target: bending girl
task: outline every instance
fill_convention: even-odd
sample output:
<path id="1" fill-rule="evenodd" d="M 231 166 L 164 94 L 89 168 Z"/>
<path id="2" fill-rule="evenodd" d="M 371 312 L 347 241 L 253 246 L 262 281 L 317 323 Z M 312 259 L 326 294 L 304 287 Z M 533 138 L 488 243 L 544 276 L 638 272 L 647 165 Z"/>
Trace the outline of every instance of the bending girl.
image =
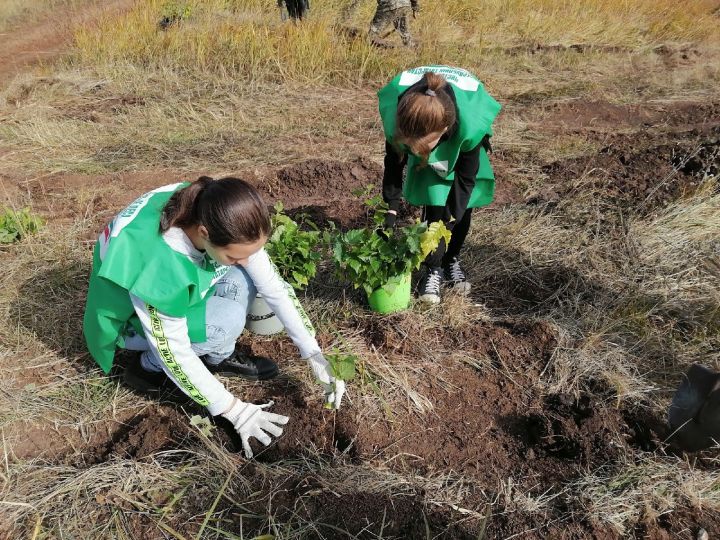
<path id="1" fill-rule="evenodd" d="M 283 281 L 263 248 L 271 232 L 269 212 L 258 192 L 248 183 L 236 178 L 212 179 L 205 176 L 194 182 L 169 185 L 144 194 L 120 213 L 102 232 L 95 247 L 84 322 L 84 333 L 90 353 L 107 374 L 111 369 L 116 347 L 143 352 L 125 371 L 125 381 L 142 392 L 158 391 L 168 379 L 212 414 L 227 417 L 241 437 L 246 455 L 252 457 L 249 439 L 253 437 L 268 446 L 272 436 L 279 436 L 289 418 L 266 411 L 271 404 L 257 406 L 234 397 L 213 374 L 260 379 L 275 377 L 278 365 L 266 358 L 243 358 L 235 352 L 235 343 L 243 329 L 250 303 L 259 291 L 276 314 L 324 390 L 326 403 L 338 409 L 345 389 L 343 381 L 335 380 L 315 338 L 313 328 L 289 285 Z"/>
<path id="2" fill-rule="evenodd" d="M 390 208 L 386 218 L 386 229 L 394 226 L 402 195 L 411 205 L 423 207 L 423 220 L 429 222 L 442 220 L 453 233 L 448 246 L 443 242 L 424 262 L 424 274 L 418 285 L 419 299 L 432 303 L 439 303 L 442 282 L 466 295 L 471 286 L 459 261 L 459 256 L 470 227 L 472 209 L 490 204 L 493 198 L 495 184 L 493 172 L 487 155 L 490 148 L 491 126 L 501 107 L 484 89 L 479 80 L 466 70 L 444 66 L 431 66 L 411 69 L 398 75 L 379 92 L 379 108 L 386 140 L 383 185 L 383 198 Z"/>

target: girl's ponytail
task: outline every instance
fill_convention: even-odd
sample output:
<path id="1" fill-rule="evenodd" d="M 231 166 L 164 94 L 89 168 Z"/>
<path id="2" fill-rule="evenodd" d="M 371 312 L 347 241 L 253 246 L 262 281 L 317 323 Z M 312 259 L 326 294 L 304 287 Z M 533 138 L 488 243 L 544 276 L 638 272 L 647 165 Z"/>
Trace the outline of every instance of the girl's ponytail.
<path id="1" fill-rule="evenodd" d="M 198 198 L 206 188 L 214 180 L 210 177 L 202 176 L 185 188 L 175 193 L 168 201 L 165 206 L 161 216 L 160 227 L 160 232 L 163 233 L 172 227 L 185 227 L 193 224 L 194 207 Z"/>
<path id="2" fill-rule="evenodd" d="M 447 85 L 447 82 L 445 78 L 438 74 L 433 72 L 429 72 L 424 75 L 424 79 L 427 85 L 426 94 L 432 97 L 436 97 L 437 93 Z M 432 94 L 428 93 L 432 91 Z"/>

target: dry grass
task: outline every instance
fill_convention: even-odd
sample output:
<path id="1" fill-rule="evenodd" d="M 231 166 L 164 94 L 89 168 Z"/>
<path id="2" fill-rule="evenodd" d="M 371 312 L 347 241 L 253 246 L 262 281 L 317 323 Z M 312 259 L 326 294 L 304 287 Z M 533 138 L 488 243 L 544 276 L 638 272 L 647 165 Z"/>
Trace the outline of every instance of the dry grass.
<path id="1" fill-rule="evenodd" d="M 304 25 L 281 24 L 272 0 L 190 1 L 190 18 L 164 33 L 156 27 L 168 3 L 139 1 L 127 15 L 77 30 L 73 61 L 16 78 L 0 95 L 0 164 L 15 178 L 69 171 L 89 174 L 163 167 L 214 174 L 286 164 L 308 158 L 339 159 L 357 155 L 382 156 L 374 92 L 384 79 L 407 65 L 441 61 L 474 69 L 506 106 L 495 137 L 515 183 L 536 187 L 541 162 L 595 151 L 600 143 L 572 133 L 557 136 L 542 129 L 543 111 L 551 104 L 578 98 L 623 103 L 647 100 L 717 99 L 717 2 L 623 1 L 500 0 L 427 2 L 414 28 L 422 45 L 418 51 L 377 49 L 338 30 L 343 3 L 314 0 L 311 19 Z M 703 190 L 656 213 L 629 211 L 610 221 L 588 197 L 561 201 L 554 210 L 517 205 L 476 218 L 466 255 L 480 306 L 457 297 L 437 309 L 416 309 L 392 319 L 393 332 L 408 342 L 412 357 L 372 346 L 364 332 L 379 321 L 364 313 L 329 279 L 307 297 L 308 310 L 324 335 L 361 356 L 361 374 L 348 396 L 362 420 L 373 421 L 393 414 L 432 415 L 433 400 L 413 386 L 414 379 L 434 375 L 442 386 L 443 362 L 486 368 L 490 360 L 422 338 L 432 332 L 510 315 L 546 319 L 560 332 L 560 346 L 535 386 L 545 393 L 580 393 L 599 381 L 614 390 L 619 407 L 642 407 L 663 417 L 671 389 L 686 366 L 696 359 L 719 363 L 718 199 L 716 181 L 708 176 Z M 118 457 L 91 467 L 13 458 L 10 443 L 1 469 L 0 521 L 35 539 L 73 536 L 134 538 L 140 526 L 174 538 L 203 531 L 203 538 L 243 538 L 237 524 L 284 538 L 346 534 L 305 518 L 302 509 L 321 493 L 368 493 L 377 497 L 418 501 L 425 515 L 439 509 L 478 531 L 492 514 L 516 512 L 544 516 L 560 501 L 624 535 L 638 522 L 687 505 L 719 510 L 717 474 L 656 454 L 628 453 L 618 468 L 592 470 L 574 484 L 539 493 L 510 478 L 493 492 L 452 473 L 429 475 L 391 473 L 388 463 L 358 464 L 309 452 L 305 459 L 249 466 L 243 459 L 198 434 L 199 441 L 140 461 Z M 74 218 L 53 224 L 42 233 L 0 252 L 4 286 L 0 292 L 0 428 L 12 443 L 23 419 L 62 430 L 86 430 L 149 406 L 91 367 L 79 334 L 90 257 L 88 235 L 118 207 L 98 211 L 93 202 L 99 193 L 109 201 L 119 200 L 118 187 L 93 186 L 60 195 L 55 205 Z M 653 50 L 660 44 L 676 51 L 686 46 L 702 51 L 702 61 L 667 66 L 676 57 Z M 347 23 L 364 29 L 372 13 L 373 1 L 365 0 Z M 314 387 L 306 368 L 297 361 L 287 371 L 308 393 Z M 288 487 L 311 478 L 315 484 L 286 507 Z M 0 27 L 15 18 L 21 3 L 5 2 L 0 11 Z M 0 193 L 18 205 L 32 202 L 35 192 Z M 232 382 L 232 389 L 242 395 L 250 386 Z"/>
<path id="2" fill-rule="evenodd" d="M 81 58 L 94 66 L 123 59 L 134 63 L 168 66 L 185 71 L 232 72 L 250 80 L 269 79 L 282 82 L 313 81 L 354 83 L 386 77 L 405 67 L 408 55 L 403 50 L 377 50 L 363 40 L 338 41 L 336 25 L 341 11 L 335 1 L 319 0 L 314 3 L 312 16 L 305 25 L 280 24 L 277 14 L 265 4 L 221 0 L 176 2 L 177 6 L 188 6 L 190 16 L 168 32 L 158 32 L 157 23 L 167 8 L 167 3 L 156 0 L 139 5 L 121 21 L 109 21 L 95 29 L 79 31 L 77 41 Z M 482 72 L 482 59 L 487 49 L 544 44 L 572 45 L 578 43 L 597 46 L 638 48 L 668 41 L 695 41 L 716 40 L 716 17 L 711 13 L 716 4 L 709 0 L 681 6 L 668 0 L 657 2 L 592 1 L 570 2 L 520 0 L 485 2 L 477 4 L 454 0 L 428 4 L 416 25 L 424 46 L 413 63 L 425 64 L 452 57 L 456 64 Z M 359 7 L 363 20 L 369 20 L 373 2 L 366 1 Z"/>
<path id="3" fill-rule="evenodd" d="M 617 470 L 600 470 L 583 478 L 574 487 L 584 504 L 589 518 L 598 522 L 608 524 L 622 536 L 630 533 L 628 525 L 640 522 L 652 525 L 661 515 L 671 512 L 683 504 L 690 503 L 697 508 L 716 509 L 720 504 L 720 477 L 711 464 L 707 468 L 699 469 L 675 458 L 647 455 L 642 457 L 635 463 L 629 463 Z"/>
<path id="4" fill-rule="evenodd" d="M 711 363 L 716 357 L 712 350 L 718 339 L 719 280 L 716 266 L 718 230 L 716 181 L 710 180 L 695 196 L 677 202 L 659 215 L 625 215 L 630 224 L 623 230 L 608 230 L 591 222 L 580 229 L 571 212 L 533 213 L 521 208 L 510 209 L 487 220 L 477 220 L 468 254 L 468 266 L 474 269 L 473 277 L 483 290 L 482 296 L 496 309 L 506 313 L 540 315 L 554 321 L 564 332 L 564 345 L 557 352 L 552 369 L 546 372 L 548 389 L 578 392 L 582 381 L 605 380 L 617 391 L 618 399 L 639 403 L 654 403 L 661 412 L 668 401 L 666 391 L 658 393 L 659 388 L 672 388 L 678 372 L 700 357 Z M 566 202 L 569 211 L 578 202 Z"/>
<path id="5" fill-rule="evenodd" d="M 52 14 L 53 12 L 76 8 L 90 1 L 91 0 L 4 0 L 0 5 L 0 32 L 7 30 L 11 30 L 13 26 L 26 22 L 29 19 L 40 17 Z"/>
<path id="6" fill-rule="evenodd" d="M 408 66 L 435 62 L 461 65 L 475 71 L 506 107 L 495 137 L 505 148 L 524 153 L 540 152 L 542 158 L 577 155 L 595 148 L 583 138 L 549 136 L 541 127 L 523 122 L 525 107 L 578 97 L 616 102 L 653 99 L 702 99 L 716 94 L 720 71 L 710 12 L 712 2 L 698 2 L 687 8 L 663 1 L 662 5 L 593 2 L 565 3 L 483 2 L 483 17 L 465 2 L 430 3 L 414 25 L 423 45 L 419 50 L 377 49 L 363 39 L 346 37 L 337 27 L 342 6 L 332 2 L 315 1 L 311 19 L 304 25 L 282 24 L 269 2 L 176 2 L 176 6 L 191 6 L 188 19 L 164 32 L 156 24 L 171 3 L 157 1 L 138 3 L 129 13 L 76 30 L 77 52 L 69 66 L 42 78 L 19 77 L 0 96 L 0 140 L 14 151 L 0 158 L 6 166 L 35 172 L 68 171 L 92 174 L 159 166 L 192 171 L 227 171 L 305 159 L 308 155 L 336 157 L 358 154 L 380 156 L 374 92 L 387 77 Z M 703 56 L 701 61 L 677 64 L 668 78 L 667 62 L 690 39 Z M 372 13 L 372 2 L 364 1 L 350 22 L 363 28 Z M 547 48 L 535 52 L 531 45 L 569 45 L 579 42 L 603 47 L 583 50 Z M 657 53 L 652 48 L 662 44 L 667 52 Z"/>
<path id="7" fill-rule="evenodd" d="M 312 506 L 314 497 L 329 495 L 341 501 L 344 495 L 365 494 L 381 498 L 416 501 L 429 513 L 446 510 L 459 524 L 487 520 L 484 509 L 489 500 L 473 482 L 451 474 L 422 475 L 403 475 L 365 465 L 353 465 L 340 458 L 331 460 L 318 454 L 310 454 L 305 459 L 251 464 L 198 433 L 196 440 L 184 449 L 156 453 L 149 459 L 140 460 L 117 457 L 103 463 L 80 469 L 74 466 L 48 464 L 40 461 L 6 464 L 0 496 L 0 518 L 16 524 L 15 531 L 35 529 L 36 538 L 52 538 L 59 534 L 81 534 L 93 538 L 135 538 L 140 527 L 152 527 L 175 538 L 244 538 L 243 531 L 262 531 L 287 540 L 305 538 L 312 533 L 355 536 L 330 523 L 307 520 L 305 506 Z M 313 487 L 297 497 L 291 509 L 283 502 L 286 493 L 299 483 Z M 393 516 L 369 516 L 368 525 L 380 525 L 380 534 L 372 537 L 385 538 L 380 521 L 392 522 Z"/>

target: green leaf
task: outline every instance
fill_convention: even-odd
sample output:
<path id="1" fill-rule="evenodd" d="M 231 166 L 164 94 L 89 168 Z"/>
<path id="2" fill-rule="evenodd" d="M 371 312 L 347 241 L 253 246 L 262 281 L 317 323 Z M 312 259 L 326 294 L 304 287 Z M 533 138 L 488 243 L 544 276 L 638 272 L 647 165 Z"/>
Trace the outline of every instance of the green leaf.
<path id="1" fill-rule="evenodd" d="M 193 415 L 190 419 L 190 423 L 192 426 L 197 427 L 200 432 L 207 437 L 210 437 L 215 427 L 208 418 L 203 416 L 197 415 Z"/>
<path id="2" fill-rule="evenodd" d="M 326 356 L 334 376 L 338 379 L 345 381 L 351 380 L 355 377 L 356 371 L 356 363 L 357 357 L 351 354 L 331 353 Z"/>
<path id="3" fill-rule="evenodd" d="M 29 234 L 36 233 L 43 226 L 43 221 L 39 216 L 33 215 L 28 207 L 18 211 L 6 207 L 0 214 L 0 243 L 11 243 L 20 240 L 25 236 Z"/>
<path id="4" fill-rule="evenodd" d="M 449 243 L 450 233 L 441 221 L 428 226 L 418 221 L 405 227 L 399 228 L 388 238 L 382 238 L 376 232 L 376 227 L 365 227 L 331 235 L 332 257 L 338 277 L 347 280 L 356 288 L 363 288 L 368 295 L 378 288 L 387 286 L 388 293 L 396 287 L 387 283 L 393 278 L 406 274 L 419 266 L 429 253 L 435 249 L 443 239 Z M 370 198 L 368 190 L 362 194 L 367 196 L 365 203 L 374 207 L 376 220 L 388 208 L 378 196 Z"/>
<path id="5" fill-rule="evenodd" d="M 265 249 L 275 264 L 282 278 L 295 288 L 300 289 L 308 285 L 311 278 L 315 276 L 320 255 L 315 250 L 321 239 L 321 235 L 316 225 L 303 217 L 297 219 L 302 219 L 302 223 L 313 230 L 307 231 L 303 230 L 297 222 L 283 213 L 282 201 L 275 204 L 275 213 L 272 218 L 273 230 Z M 324 238 L 331 238 L 327 234 Z"/>

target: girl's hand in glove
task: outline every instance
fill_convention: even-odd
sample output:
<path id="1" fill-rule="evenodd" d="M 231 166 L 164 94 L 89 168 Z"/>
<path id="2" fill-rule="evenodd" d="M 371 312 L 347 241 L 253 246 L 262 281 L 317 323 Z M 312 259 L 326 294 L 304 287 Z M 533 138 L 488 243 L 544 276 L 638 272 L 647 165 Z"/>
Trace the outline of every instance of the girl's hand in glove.
<path id="1" fill-rule="evenodd" d="M 325 406 L 332 409 L 339 409 L 342 398 L 345 392 L 345 382 L 334 377 L 330 365 L 321 352 L 319 352 L 306 359 L 318 383 L 323 386 L 325 393 Z"/>
<path id="2" fill-rule="evenodd" d="M 254 456 L 248 440 L 253 437 L 266 446 L 270 444 L 271 438 L 268 433 L 276 437 L 280 436 L 284 430 L 279 425 L 285 425 L 289 421 L 288 417 L 268 412 L 262 410 L 274 405 L 272 401 L 260 406 L 248 403 L 236 399 L 230 409 L 221 415 L 230 421 L 241 438 L 245 455 L 249 460 Z"/>

